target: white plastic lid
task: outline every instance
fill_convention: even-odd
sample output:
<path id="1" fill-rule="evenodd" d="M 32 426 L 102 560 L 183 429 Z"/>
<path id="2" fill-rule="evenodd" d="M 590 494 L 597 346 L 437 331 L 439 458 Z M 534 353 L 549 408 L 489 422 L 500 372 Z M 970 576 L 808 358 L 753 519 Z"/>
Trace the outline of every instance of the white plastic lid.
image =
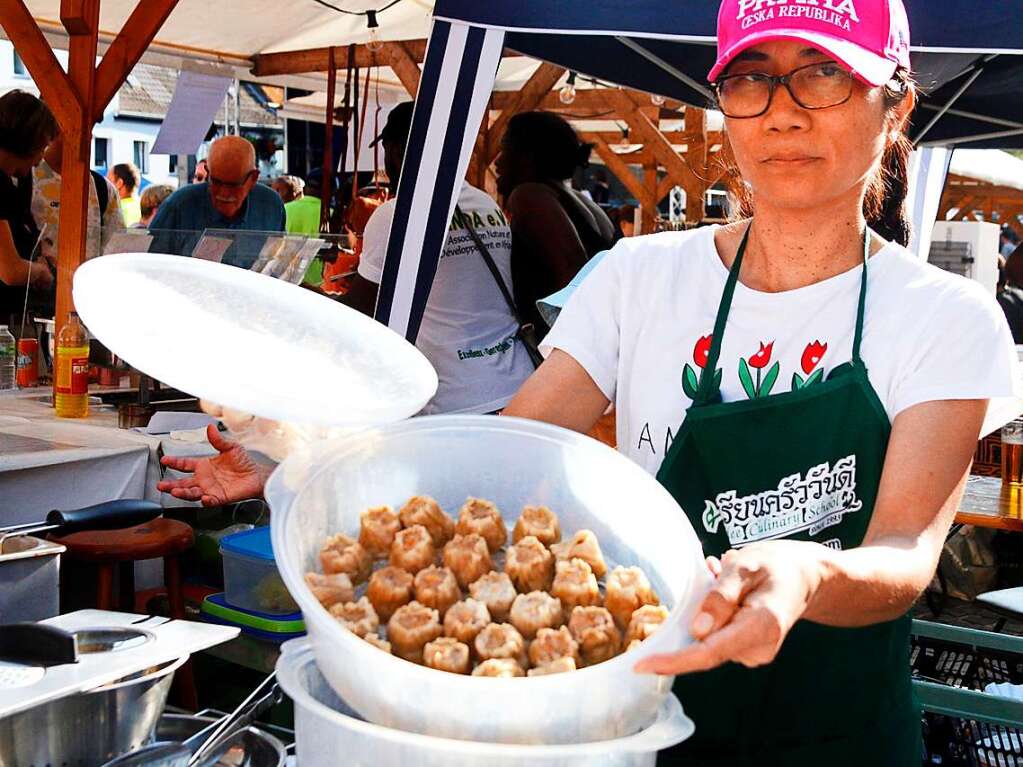
<path id="1" fill-rule="evenodd" d="M 172 387 L 220 405 L 273 420 L 320 426 L 358 426 L 397 421 L 416 414 L 434 395 L 439 379 L 429 362 L 412 344 L 380 323 L 322 295 L 261 274 L 200 259 L 159 254 L 135 253 L 105 256 L 85 262 L 74 274 L 74 302 L 83 321 L 105 346 L 139 370 Z"/>

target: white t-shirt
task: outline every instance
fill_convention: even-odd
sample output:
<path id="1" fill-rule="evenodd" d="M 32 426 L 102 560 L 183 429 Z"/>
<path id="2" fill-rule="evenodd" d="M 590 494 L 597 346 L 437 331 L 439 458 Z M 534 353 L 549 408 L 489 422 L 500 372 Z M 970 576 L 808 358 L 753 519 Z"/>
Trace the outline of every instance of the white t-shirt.
<path id="1" fill-rule="evenodd" d="M 575 291 L 541 348 L 545 354 L 558 347 L 577 360 L 616 407 L 618 448 L 650 472 L 656 473 L 691 403 L 683 378 L 698 379 L 710 336 L 728 273 L 714 245 L 715 226 L 687 232 L 669 232 L 621 240 Z M 953 399 L 991 399 L 984 435 L 1023 411 L 1023 386 L 1012 337 L 1000 307 L 978 284 L 922 262 L 897 245 L 889 244 L 869 259 L 866 309 L 861 353 L 871 382 L 892 422 L 902 410 L 926 401 Z M 722 397 L 725 402 L 747 399 L 760 385 L 760 396 L 786 392 L 810 379 L 817 380 L 851 358 L 862 266 L 807 287 L 778 293 L 759 292 L 737 283 L 717 368 L 722 369 Z"/>
<path id="2" fill-rule="evenodd" d="M 437 392 L 423 413 L 487 413 L 503 408 L 533 370 L 527 351 L 516 337 L 518 326 L 482 256 L 456 213 L 452 220 L 418 335 L 416 345 L 431 362 L 440 378 Z M 473 225 L 497 266 L 507 286 L 511 290 L 511 233 L 505 217 L 497 203 L 484 192 L 464 183 L 459 194 L 458 205 L 465 214 L 474 218 Z M 377 284 L 381 282 L 388 238 L 395 207 L 394 200 L 382 204 L 371 216 L 366 227 L 358 272 L 364 278 Z"/>
<path id="3" fill-rule="evenodd" d="M 43 251 L 56 261 L 58 244 L 61 180 L 61 175 L 50 167 L 45 160 L 34 168 L 32 210 L 33 218 L 40 229 L 45 224 L 47 228 L 43 238 Z M 85 256 L 87 260 L 102 254 L 113 233 L 126 229 L 119 202 L 117 190 L 109 180 L 102 179 L 107 188 L 106 210 L 101 215 L 96 187 L 97 180 L 89 173 L 89 198 L 87 214 L 87 232 Z"/>

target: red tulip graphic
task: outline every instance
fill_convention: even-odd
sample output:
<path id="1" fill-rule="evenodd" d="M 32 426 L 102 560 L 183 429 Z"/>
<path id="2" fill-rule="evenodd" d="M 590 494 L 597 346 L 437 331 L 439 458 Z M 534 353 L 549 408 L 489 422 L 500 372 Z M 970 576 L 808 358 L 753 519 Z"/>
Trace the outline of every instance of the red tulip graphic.
<path id="1" fill-rule="evenodd" d="M 816 340 L 814 342 L 807 345 L 802 355 L 801 362 L 801 366 L 804 374 L 810 375 L 822 359 L 827 350 L 828 346 L 826 343 L 823 344 Z"/>
<path id="2" fill-rule="evenodd" d="M 707 335 L 698 339 L 695 345 L 693 353 L 693 358 L 696 365 L 702 369 L 706 366 L 712 342 L 712 335 Z"/>
<path id="3" fill-rule="evenodd" d="M 774 343 L 773 341 L 765 346 L 763 342 L 760 342 L 760 350 L 749 359 L 749 365 L 755 369 L 763 369 L 769 365 L 771 358 Z"/>

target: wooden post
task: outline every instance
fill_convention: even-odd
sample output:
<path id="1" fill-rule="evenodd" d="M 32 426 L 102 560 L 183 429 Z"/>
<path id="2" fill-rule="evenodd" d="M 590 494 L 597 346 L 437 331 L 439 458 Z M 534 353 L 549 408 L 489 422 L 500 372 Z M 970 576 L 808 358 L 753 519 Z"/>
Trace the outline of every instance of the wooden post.
<path id="1" fill-rule="evenodd" d="M 330 203 L 333 198 L 334 165 L 333 154 L 333 136 L 337 69 L 335 55 L 335 48 L 331 47 L 328 52 L 327 79 L 327 99 L 325 117 L 324 145 L 322 162 L 320 230 L 322 232 L 329 232 Z"/>
<path id="2" fill-rule="evenodd" d="M 657 195 L 657 163 L 648 163 L 644 168 L 643 184 L 649 196 L 647 203 L 641 206 L 641 230 L 638 234 L 649 234 L 655 232 L 657 212 L 657 205 L 660 199 Z"/>
<path id="3" fill-rule="evenodd" d="M 68 74 L 81 106 L 74 124 L 62 125 L 64 144 L 61 177 L 61 201 L 59 217 L 58 267 L 56 311 L 56 325 L 58 332 L 73 309 L 72 288 L 73 273 L 84 259 L 87 236 L 88 207 L 90 178 L 89 167 L 91 143 L 98 32 L 99 0 L 61 0 L 61 20 L 69 35 L 69 57 Z"/>
<path id="4" fill-rule="evenodd" d="M 417 96 L 421 73 L 415 58 L 404 42 L 390 42 L 384 44 L 384 58 L 406 89 L 412 99 Z"/>
<path id="5" fill-rule="evenodd" d="M 685 130 L 693 138 L 687 145 L 686 158 L 689 167 L 693 172 L 693 177 L 687 186 L 686 219 L 688 226 L 698 225 L 705 217 L 705 195 L 706 189 L 708 145 L 707 136 L 707 119 L 705 110 L 687 105 L 685 116 Z"/>
<path id="6" fill-rule="evenodd" d="M 636 176 L 622 158 L 617 155 L 603 137 L 598 134 L 583 133 L 579 136 L 583 140 L 594 144 L 594 149 L 604 162 L 609 171 L 614 174 L 639 203 L 644 210 L 656 207 L 656 202 L 649 193 L 647 189 Z"/>

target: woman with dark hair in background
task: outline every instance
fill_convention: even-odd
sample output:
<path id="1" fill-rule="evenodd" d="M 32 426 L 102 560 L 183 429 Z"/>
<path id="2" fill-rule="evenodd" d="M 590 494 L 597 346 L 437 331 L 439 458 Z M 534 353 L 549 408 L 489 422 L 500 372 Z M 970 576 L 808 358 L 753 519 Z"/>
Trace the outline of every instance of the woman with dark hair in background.
<path id="1" fill-rule="evenodd" d="M 570 124 L 554 113 L 527 112 L 516 115 L 510 120 L 502 139 L 501 152 L 496 163 L 498 190 L 504 199 L 513 236 L 512 265 L 516 305 L 524 321 L 532 322 L 541 337 L 548 329 L 536 308 L 536 301 L 564 288 L 588 260 L 614 243 L 615 229 L 608 217 L 596 203 L 571 187 L 570 180 L 578 168 L 587 164 L 592 146 L 581 142 Z"/>
<path id="2" fill-rule="evenodd" d="M 21 314 L 25 297 L 24 286 L 46 290 L 52 286 L 53 276 L 48 266 L 41 261 L 33 263 L 32 258 L 40 234 L 31 213 L 32 189 L 32 169 L 41 162 L 48 144 L 59 135 L 59 126 L 49 108 L 34 95 L 15 89 L 0 97 L 0 324 L 10 324 L 12 329 L 18 326 L 12 319 Z"/>

